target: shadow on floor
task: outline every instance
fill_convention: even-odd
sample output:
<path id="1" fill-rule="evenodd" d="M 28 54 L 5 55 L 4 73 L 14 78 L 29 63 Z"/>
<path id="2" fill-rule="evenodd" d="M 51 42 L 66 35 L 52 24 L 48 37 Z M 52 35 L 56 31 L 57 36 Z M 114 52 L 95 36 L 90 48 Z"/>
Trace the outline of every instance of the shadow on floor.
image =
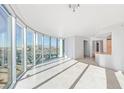
<path id="1" fill-rule="evenodd" d="M 108 89 L 121 89 L 121 87 L 115 75 L 114 71 L 110 70 L 106 70 L 108 69 L 104 70 L 106 71 L 106 74 L 107 86 Z"/>
<path id="2" fill-rule="evenodd" d="M 76 63 L 75 63 L 64 69 L 56 74 L 52 76 L 46 80 L 40 83 L 31 89 L 36 89 L 46 83 L 60 74 L 64 72 L 70 68 L 78 63 L 77 61 Z"/>
<path id="3" fill-rule="evenodd" d="M 70 87 L 69 89 L 74 89 L 74 88 L 79 81 L 82 77 L 86 71 L 89 67 L 91 65 L 88 65 L 82 72 L 74 82 Z"/>
<path id="4" fill-rule="evenodd" d="M 106 84 L 107 87 L 105 88 L 110 89 L 121 89 L 121 87 L 119 83 L 115 74 L 115 71 L 109 69 L 105 69 L 106 80 L 107 86 Z M 70 89 L 73 89 L 82 77 L 86 72 L 90 65 L 94 65 L 99 67 L 95 62 L 93 59 L 85 59 L 81 60 L 78 60 L 78 62 L 80 62 L 88 64 L 89 65 L 85 68 L 84 72 L 83 70 L 82 72 L 70 87 Z M 41 86 L 49 81 L 57 76 L 70 68 L 76 64 L 77 63 L 73 64 L 70 66 L 64 69 L 56 74 L 52 76 L 46 80 L 42 82 L 41 82 L 37 85 L 34 87 L 32 88 L 35 89 Z M 63 62 L 57 65 L 53 66 L 52 66 L 43 70 L 33 74 L 30 76 L 25 78 L 25 79 L 33 76 L 42 72 L 47 71 L 45 70 L 50 70 L 52 68 L 57 66 L 61 64 L 63 64 Z M 92 79 L 92 76 L 91 77 Z"/>
<path id="5" fill-rule="evenodd" d="M 82 59 L 76 59 L 77 61 L 91 65 L 98 66 L 97 63 L 96 63 L 94 58 L 86 58 Z"/>
<path id="6" fill-rule="evenodd" d="M 107 89 L 121 89 L 121 87 L 119 83 L 115 74 L 115 71 L 113 70 L 104 68 L 106 72 L 106 79 L 107 85 Z M 76 59 L 80 62 L 82 62 L 87 64 L 96 66 L 101 67 L 97 65 L 94 59 L 87 58 L 85 59 Z M 124 75 L 124 72 L 121 73 Z"/>
<path id="7" fill-rule="evenodd" d="M 71 59 L 64 61 L 61 63 L 59 63 L 53 66 L 51 66 L 47 68 L 37 72 L 33 74 L 29 74 L 25 77 L 20 79 L 19 81 L 29 78 L 36 75 L 46 71 L 58 66 L 67 62 L 71 60 Z"/>

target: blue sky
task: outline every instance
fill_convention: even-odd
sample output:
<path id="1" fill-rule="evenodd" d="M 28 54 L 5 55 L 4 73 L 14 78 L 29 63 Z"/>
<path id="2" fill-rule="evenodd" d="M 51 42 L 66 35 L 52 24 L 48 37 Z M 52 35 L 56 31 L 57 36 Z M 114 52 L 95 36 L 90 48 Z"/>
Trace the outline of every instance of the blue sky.
<path id="1" fill-rule="evenodd" d="M 56 47 L 57 44 L 56 39 L 57 38 L 51 38 L 51 45 L 52 47 Z"/>
<path id="2" fill-rule="evenodd" d="M 16 43 L 17 47 L 21 47 L 23 43 L 23 32 L 22 28 L 18 25 L 16 25 Z"/>
<path id="3" fill-rule="evenodd" d="M 8 17 L 5 12 L 1 9 L 1 6 L 0 9 L 0 40 L 1 38 L 0 43 L 0 47 L 3 47 L 5 42 L 5 40 L 8 35 L 7 33 L 9 32 L 7 32 L 8 26 L 7 27 L 8 23 Z M 21 47 L 23 43 L 23 32 L 22 28 L 18 25 L 16 23 L 16 41 L 17 47 Z M 34 33 L 33 32 L 29 30 L 28 32 L 27 30 L 27 45 L 33 45 L 33 41 L 34 35 L 33 36 Z M 49 47 L 50 41 L 50 37 L 48 36 L 44 36 L 44 45 L 45 47 Z M 56 38 L 51 38 L 51 46 L 56 47 Z M 41 38 L 38 38 L 38 44 L 41 44 L 42 43 L 42 35 Z M 40 40 L 41 42 L 39 42 Z"/>
<path id="4" fill-rule="evenodd" d="M 44 41 L 44 47 L 49 47 L 50 39 L 48 36 L 45 36 L 43 37 Z"/>
<path id="5" fill-rule="evenodd" d="M 0 47 L 3 47 L 5 44 L 6 39 L 7 41 L 7 36 L 6 36 L 8 32 L 7 30 L 8 28 L 8 20 L 7 22 L 8 18 L 8 15 L 3 11 L 1 7 L 0 8 Z M 7 47 L 7 44 L 6 45 Z"/>
<path id="6" fill-rule="evenodd" d="M 27 42 L 26 40 L 27 44 L 28 45 L 33 45 L 33 41 L 34 35 L 32 34 L 35 34 L 31 31 L 27 31 L 26 35 L 27 33 L 26 37 L 27 35 Z"/>

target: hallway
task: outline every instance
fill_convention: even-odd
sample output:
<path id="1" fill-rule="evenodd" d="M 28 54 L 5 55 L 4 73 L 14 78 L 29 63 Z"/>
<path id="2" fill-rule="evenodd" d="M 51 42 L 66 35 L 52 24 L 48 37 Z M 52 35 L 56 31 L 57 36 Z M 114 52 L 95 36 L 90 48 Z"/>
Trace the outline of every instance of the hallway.
<path id="1" fill-rule="evenodd" d="M 48 63 L 44 63 L 40 65 L 33 68 L 25 73 L 25 74 L 17 83 L 15 87 L 17 89 L 54 89 L 91 89 L 107 89 L 105 88 L 111 89 L 115 88 L 116 89 L 124 88 L 124 74 L 120 72 L 115 72 L 111 70 L 102 68 L 91 64 L 86 64 L 91 61 L 90 59 L 86 59 L 81 61 L 77 61 L 72 59 L 67 58 L 65 59 L 61 59 L 57 61 Z"/>

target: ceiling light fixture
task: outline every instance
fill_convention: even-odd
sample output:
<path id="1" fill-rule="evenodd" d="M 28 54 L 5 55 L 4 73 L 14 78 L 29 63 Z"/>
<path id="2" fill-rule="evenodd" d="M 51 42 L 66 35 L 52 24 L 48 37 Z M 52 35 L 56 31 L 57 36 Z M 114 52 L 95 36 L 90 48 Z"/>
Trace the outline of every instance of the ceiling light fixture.
<path id="1" fill-rule="evenodd" d="M 77 9 L 81 6 L 78 4 L 69 4 L 69 8 L 72 8 L 73 12 L 77 11 L 75 10 Z"/>

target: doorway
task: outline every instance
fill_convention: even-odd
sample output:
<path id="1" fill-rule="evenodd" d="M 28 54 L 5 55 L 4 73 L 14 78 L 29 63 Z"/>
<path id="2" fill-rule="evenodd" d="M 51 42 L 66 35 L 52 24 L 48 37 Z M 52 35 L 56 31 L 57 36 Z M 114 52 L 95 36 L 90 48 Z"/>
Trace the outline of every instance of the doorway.
<path id="1" fill-rule="evenodd" d="M 89 48 L 90 50 L 89 45 L 89 44 L 88 40 L 84 40 L 84 58 L 90 57 L 90 53 Z"/>

